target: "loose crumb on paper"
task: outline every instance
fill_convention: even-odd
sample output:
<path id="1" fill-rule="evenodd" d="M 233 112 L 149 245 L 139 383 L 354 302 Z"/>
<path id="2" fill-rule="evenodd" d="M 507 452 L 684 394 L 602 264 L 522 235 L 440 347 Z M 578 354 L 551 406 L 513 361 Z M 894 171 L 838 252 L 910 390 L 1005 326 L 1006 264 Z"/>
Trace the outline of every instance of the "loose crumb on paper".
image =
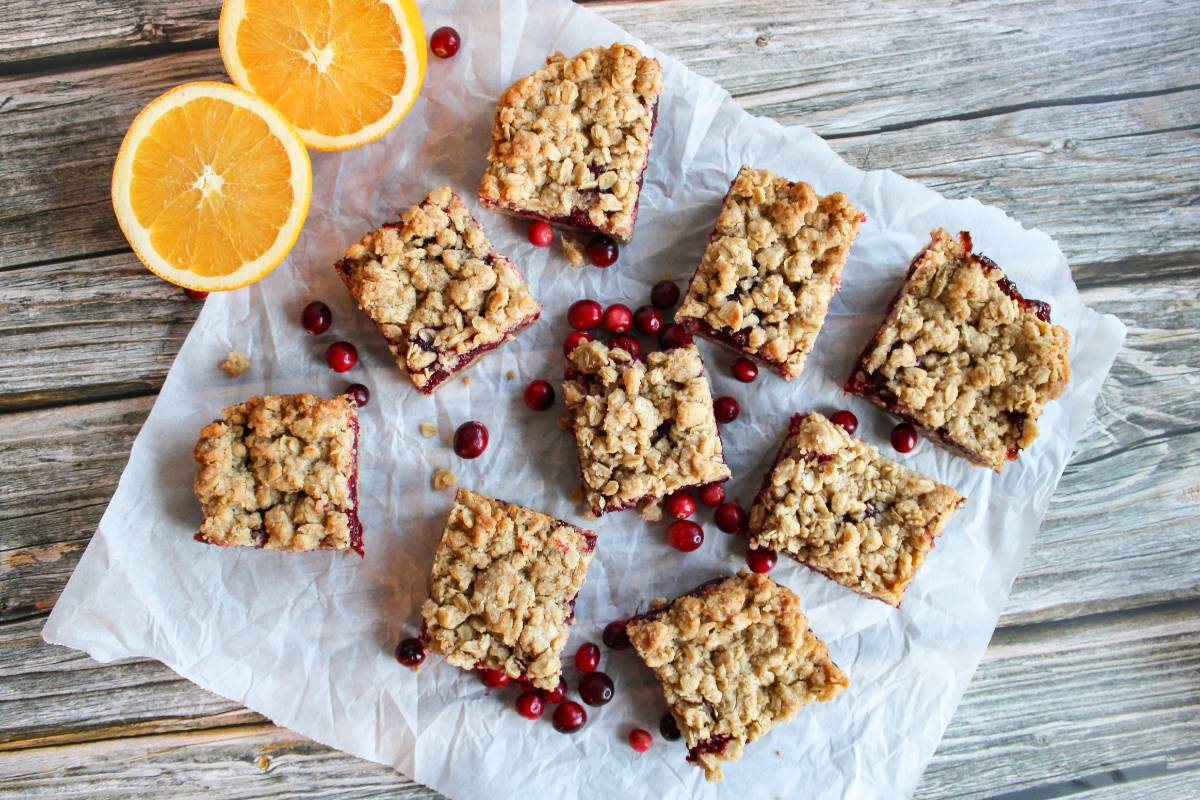
<path id="1" fill-rule="evenodd" d="M 250 366 L 250 361 L 247 355 L 237 350 L 231 350 L 227 355 L 224 361 L 219 364 L 219 368 L 234 377 L 241 376 Z"/>
<path id="2" fill-rule="evenodd" d="M 575 234 L 567 232 L 563 232 L 560 237 L 561 246 L 564 254 L 568 262 L 574 267 L 583 267 L 585 263 L 586 241 L 582 238 Z"/>
<path id="3" fill-rule="evenodd" d="M 641 519 L 651 522 L 657 522 L 662 520 L 663 516 L 663 511 L 662 506 L 658 500 L 645 500 L 638 506 Z"/>
<path id="4" fill-rule="evenodd" d="M 423 421 L 419 423 L 418 429 L 421 435 L 426 438 L 430 438 L 435 437 L 438 433 L 438 428 L 436 424 L 430 421 Z"/>
<path id="5" fill-rule="evenodd" d="M 432 485 L 434 489 L 439 491 L 447 489 L 453 486 L 457 483 L 457 477 L 452 471 L 446 468 L 437 468 L 432 475 Z"/>
<path id="6" fill-rule="evenodd" d="M 506 379 L 512 381 L 515 377 L 515 373 L 513 370 L 509 370 L 506 375 Z"/>
<path id="7" fill-rule="evenodd" d="M 473 378 L 469 375 L 464 375 L 462 378 L 462 384 L 469 386 L 473 382 Z"/>
<path id="8" fill-rule="evenodd" d="M 267 771 L 270 766 L 270 759 L 265 755 L 261 755 L 257 758 L 256 763 L 258 767 L 261 771 Z"/>

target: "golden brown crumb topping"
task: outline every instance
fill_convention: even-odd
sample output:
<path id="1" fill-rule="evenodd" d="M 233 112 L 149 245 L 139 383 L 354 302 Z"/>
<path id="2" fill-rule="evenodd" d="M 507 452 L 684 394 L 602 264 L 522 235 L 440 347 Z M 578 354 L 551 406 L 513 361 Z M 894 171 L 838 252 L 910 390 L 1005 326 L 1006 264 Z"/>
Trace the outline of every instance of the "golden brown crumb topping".
<path id="1" fill-rule="evenodd" d="M 795 593 L 764 576 L 745 572 L 710 584 L 670 602 L 658 600 L 650 613 L 628 623 L 629 638 L 646 665 L 654 670 L 662 686 L 668 706 L 687 742 L 690 760 L 702 767 L 708 780 L 722 779 L 721 762 L 740 760 L 745 744 L 763 735 L 813 701 L 825 702 L 834 698 L 849 685 L 849 679 L 830 658 L 826 645 L 812 633 Z"/>
<path id="2" fill-rule="evenodd" d="M 197 538 L 216 545 L 300 551 L 318 548 L 350 549 L 357 522 L 353 487 L 357 466 L 356 434 L 357 420 L 355 403 L 345 395 L 324 399 L 309 394 L 256 397 L 224 410 L 222 418 L 203 428 L 193 454 L 200 467 L 194 490 L 205 515 Z"/>
<path id="3" fill-rule="evenodd" d="M 952 489 L 880 455 L 877 449 L 850 435 L 818 413 L 795 417 L 789 433 L 750 512 L 751 547 L 762 547 L 783 552 L 853 590 L 898 606 L 910 581 L 963 498 Z"/>
<path id="4" fill-rule="evenodd" d="M 713 409 L 713 401 L 697 347 L 691 345 L 650 353 L 644 362 L 633 358 L 628 352 L 593 341 L 577 345 L 567 358 L 567 376 L 564 382 L 565 417 L 576 438 L 586 500 L 596 514 L 630 507 L 645 499 L 661 498 L 677 489 L 728 478 L 731 474 L 725 463 Z"/>
<path id="5" fill-rule="evenodd" d="M 743 166 L 732 183 L 703 257 L 676 316 L 702 334 L 769 363 L 787 379 L 798 377 L 824 321 L 863 215 L 840 192 L 820 197 L 810 184 L 781 179 L 766 171 Z"/>
<path id="6" fill-rule="evenodd" d="M 661 66 L 655 59 L 645 57 L 630 44 L 588 49 L 569 59 L 559 52 L 547 59 L 547 66 L 517 81 L 499 97 L 486 170 L 478 194 L 485 205 L 520 213 L 590 227 L 626 242 L 633 232 L 641 180 L 651 145 L 655 111 L 662 88 Z"/>
<path id="7" fill-rule="evenodd" d="M 555 689 L 561 675 L 560 654 L 567 641 L 575 597 L 583 584 L 594 546 L 594 534 L 538 512 L 459 488 L 434 560 L 431 594 L 421 607 L 430 649 L 443 655 L 448 662 L 465 669 L 483 668 L 504 670 L 511 678 L 526 678 L 542 689 Z"/>
<path id="8" fill-rule="evenodd" d="M 233 377 L 237 377 L 243 374 L 250 366 L 250 362 L 248 356 L 240 351 L 233 350 L 228 352 L 226 358 L 219 364 L 219 368 Z"/>

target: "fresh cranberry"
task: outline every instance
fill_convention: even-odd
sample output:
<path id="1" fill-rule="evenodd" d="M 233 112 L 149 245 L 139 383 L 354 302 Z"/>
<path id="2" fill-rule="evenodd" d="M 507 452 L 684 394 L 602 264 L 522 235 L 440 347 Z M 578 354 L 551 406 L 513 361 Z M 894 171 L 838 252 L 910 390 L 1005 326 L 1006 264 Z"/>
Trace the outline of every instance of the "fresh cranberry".
<path id="1" fill-rule="evenodd" d="M 629 307 L 622 304 L 613 304 L 603 311 L 603 325 L 606 331 L 613 333 L 627 333 L 634 325 L 633 314 Z"/>
<path id="2" fill-rule="evenodd" d="M 652 735 L 647 731 L 641 728 L 632 730 L 629 734 L 628 739 L 631 748 L 640 753 L 648 751 L 651 748 L 653 741 Z"/>
<path id="3" fill-rule="evenodd" d="M 777 555 L 776 551 L 765 548 L 751 548 L 748 553 L 747 558 L 747 562 L 750 569 L 755 573 L 764 574 L 770 571 L 775 565 L 777 561 Z"/>
<path id="4" fill-rule="evenodd" d="M 544 411 L 550 408 L 555 402 L 555 392 L 551 384 L 545 380 L 539 379 L 530 382 L 524 392 L 524 402 L 531 409 L 537 411 Z"/>
<path id="5" fill-rule="evenodd" d="M 746 528 L 747 514 L 737 502 L 726 502 L 718 507 L 714 514 L 714 519 L 718 528 L 725 533 L 734 534 L 743 532 Z"/>
<path id="6" fill-rule="evenodd" d="M 530 243 L 537 247 L 545 247 L 551 244 L 554 233 L 552 228 L 546 221 L 536 220 L 529 223 L 527 230 L 527 236 Z"/>
<path id="7" fill-rule="evenodd" d="M 511 679 L 509 675 L 502 669 L 482 669 L 480 672 L 480 678 L 484 685 L 493 688 L 501 688 L 507 685 Z"/>
<path id="8" fill-rule="evenodd" d="M 555 730 L 561 733 L 573 733 L 583 727 L 587 720 L 586 710 L 578 703 L 568 699 L 562 703 L 555 709 L 552 719 Z"/>
<path id="9" fill-rule="evenodd" d="M 332 323 L 332 312 L 326 304 L 320 301 L 312 301 L 303 308 L 301 315 L 301 323 L 304 330 L 315 335 L 321 334 L 328 330 Z"/>
<path id="10" fill-rule="evenodd" d="M 612 700 L 614 693 L 614 685 L 610 677 L 602 672 L 588 672 L 580 680 L 578 689 L 581 699 L 590 706 L 603 706 Z"/>
<path id="11" fill-rule="evenodd" d="M 554 690 L 547 691 L 543 691 L 543 696 L 546 702 L 553 704 L 558 704 L 563 702 L 567 691 L 567 686 L 565 680 L 561 678 L 558 685 Z"/>
<path id="12" fill-rule="evenodd" d="M 581 331 L 591 330 L 600 325 L 604 315 L 604 311 L 601 305 L 594 300 L 586 299 L 574 302 L 569 308 L 567 317 L 569 325 L 576 330 Z"/>
<path id="13" fill-rule="evenodd" d="M 608 624 L 605 628 L 602 635 L 602 639 L 605 645 L 612 649 L 617 650 L 627 649 L 631 644 L 628 633 L 626 620 L 616 620 Z"/>
<path id="14" fill-rule="evenodd" d="M 731 367 L 731 371 L 734 377 L 739 381 L 745 383 L 751 383 L 757 378 L 758 372 L 758 366 L 751 360 L 744 357 L 739 357 L 733 363 Z"/>
<path id="15" fill-rule="evenodd" d="M 327 350 L 327 364 L 335 371 L 340 373 L 348 371 L 356 365 L 358 358 L 357 351 L 354 345 L 343 341 L 332 343 Z"/>
<path id="16" fill-rule="evenodd" d="M 519 695 L 516 701 L 516 709 L 518 713 L 527 718 L 533 720 L 540 718 L 544 711 L 544 700 L 540 693 L 533 691 L 526 691 Z"/>
<path id="17" fill-rule="evenodd" d="M 623 349 L 636 359 L 640 358 L 641 354 L 641 343 L 636 337 L 626 334 L 621 334 L 611 337 L 609 344 L 610 347 Z"/>
<path id="18" fill-rule="evenodd" d="M 368 404 L 370 397 L 369 389 L 365 385 L 356 383 L 347 386 L 343 393 L 351 397 L 357 407 L 361 408 Z"/>
<path id="19" fill-rule="evenodd" d="M 573 331 L 565 338 L 563 350 L 565 355 L 569 355 L 574 348 L 583 342 L 593 341 L 593 337 L 587 333 L 580 331 Z"/>
<path id="20" fill-rule="evenodd" d="M 703 542 L 703 531 L 699 525 L 689 520 L 679 520 L 669 526 L 667 532 L 668 543 L 674 548 L 684 552 L 690 552 L 699 548 Z"/>
<path id="21" fill-rule="evenodd" d="M 680 739 L 682 735 L 679 729 L 676 721 L 671 713 L 667 712 L 661 717 L 659 727 L 661 735 L 668 741 L 676 741 Z"/>
<path id="22" fill-rule="evenodd" d="M 619 255 L 619 247 L 616 241 L 606 236 L 598 236 L 587 245 L 586 250 L 589 259 L 594 266 L 604 268 L 611 266 L 617 259 Z"/>
<path id="23" fill-rule="evenodd" d="M 454 27 L 444 26 L 435 30 L 430 39 L 430 49 L 437 57 L 445 59 L 452 57 L 457 53 L 461 45 L 460 35 Z"/>
<path id="24" fill-rule="evenodd" d="M 665 510 L 670 516 L 681 520 L 690 517 L 695 510 L 696 505 L 694 499 L 690 493 L 685 490 L 681 489 L 668 496 L 665 501 Z"/>
<path id="25" fill-rule="evenodd" d="M 575 665 L 578 670 L 585 673 L 589 673 L 596 670 L 600 662 L 601 654 L 599 647 L 593 643 L 584 643 L 577 651 L 575 657 Z"/>
<path id="26" fill-rule="evenodd" d="M 677 323 L 672 323 L 664 326 L 660 334 L 660 342 L 663 348 L 668 349 L 689 345 L 693 342 L 692 334 L 681 325 Z"/>
<path id="27" fill-rule="evenodd" d="M 395 650 L 395 658 L 402 665 L 415 668 L 421 664 L 425 659 L 426 654 L 423 642 L 418 638 L 406 638 L 399 643 Z"/>
<path id="28" fill-rule="evenodd" d="M 639 331 L 643 334 L 650 336 L 657 335 L 661 330 L 664 324 L 664 318 L 662 312 L 658 309 L 651 305 L 643 305 L 637 309 L 634 315 L 634 321 Z"/>
<path id="29" fill-rule="evenodd" d="M 701 502 L 709 506 L 717 506 L 721 504 L 725 501 L 725 491 L 723 482 L 712 482 L 701 487 L 698 494 Z"/>
<path id="30" fill-rule="evenodd" d="M 856 431 L 858 423 L 857 417 L 851 412 L 847 410 L 839 410 L 830 417 L 831 422 L 843 428 L 848 434 L 852 434 Z"/>
<path id="31" fill-rule="evenodd" d="M 202 300 L 208 297 L 210 292 L 202 290 L 185 289 L 184 292 L 187 297 L 192 300 Z"/>
<path id="32" fill-rule="evenodd" d="M 664 280 L 655 284 L 651 292 L 651 303 L 656 307 L 663 310 L 668 310 L 674 307 L 678 302 L 680 298 L 680 291 L 678 286 L 672 281 Z"/>
<path id="33" fill-rule="evenodd" d="M 464 459 L 473 459 L 479 457 L 486 449 L 489 440 L 488 429 L 479 421 L 468 421 L 459 426 L 455 432 L 453 439 L 453 448 L 455 453 Z"/>
<path id="34" fill-rule="evenodd" d="M 718 397 L 714 402 L 714 413 L 717 421 L 721 423 L 727 423 L 736 420 L 740 412 L 740 407 L 736 399 L 728 396 Z"/>
<path id="35" fill-rule="evenodd" d="M 904 453 L 910 452 L 916 447 L 918 439 L 918 435 L 914 426 L 906 422 L 897 424 L 892 431 L 890 437 L 892 446 L 899 452 Z"/>

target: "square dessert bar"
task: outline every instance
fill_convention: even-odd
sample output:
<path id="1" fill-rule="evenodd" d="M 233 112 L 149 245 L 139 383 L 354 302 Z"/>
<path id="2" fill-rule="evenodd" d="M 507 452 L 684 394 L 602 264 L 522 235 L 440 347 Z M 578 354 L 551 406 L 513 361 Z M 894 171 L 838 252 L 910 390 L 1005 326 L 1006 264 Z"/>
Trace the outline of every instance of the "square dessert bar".
<path id="1" fill-rule="evenodd" d="M 753 504 L 749 518 L 750 545 L 782 552 L 854 591 L 898 607 L 905 590 L 964 497 L 952 489 L 880 455 L 877 449 L 853 437 L 818 413 L 794 415 L 787 436 Z"/>
<path id="2" fill-rule="evenodd" d="M 465 669 L 496 669 L 545 689 L 556 689 L 561 676 L 560 654 L 567 641 L 577 595 L 583 583 L 595 548 L 596 534 L 536 511 L 459 488 L 434 559 L 431 593 L 421 608 L 425 627 L 422 635 L 432 651 L 442 654 L 449 663 Z"/>
<path id="3" fill-rule="evenodd" d="M 407 210 L 398 222 L 386 224 L 349 248 L 335 267 L 359 307 L 380 330 L 400 367 L 406 370 L 418 390 L 428 395 L 444 382 L 470 367 L 477 359 L 507 341 L 538 318 L 541 308 L 518 269 L 509 259 L 494 250 L 477 221 L 450 188 L 443 187 L 430 192 L 422 203 Z"/>
<path id="4" fill-rule="evenodd" d="M 725 462 L 713 408 L 713 400 L 697 348 L 693 344 L 648 354 L 644 363 L 621 348 L 610 348 L 594 340 L 578 344 L 567 357 L 564 396 L 567 409 L 564 419 L 576 438 L 585 499 L 595 515 L 655 501 L 679 489 L 725 479 L 732 475 Z"/>
<path id="5" fill-rule="evenodd" d="M 743 166 L 731 185 L 704 254 L 675 318 L 690 330 L 747 356 L 759 359 L 789 380 L 799 375 L 825 319 L 863 215 L 841 192 L 820 197 L 811 185 L 779 178 L 767 171 Z"/>
<path id="6" fill-rule="evenodd" d="M 933 441 L 976 464 L 1000 471 L 1006 460 L 1012 460 L 1034 441 L 1044 405 L 1062 394 L 1070 377 L 1068 330 L 1051 324 L 1049 304 L 1024 298 L 993 261 L 973 252 L 969 232 L 953 239 L 943 228 L 932 231 L 931 241 L 914 259 L 880 329 L 869 342 L 844 388 L 922 428 Z"/>
<path id="7" fill-rule="evenodd" d="M 362 529 L 358 516 L 358 422 L 355 402 L 347 395 L 326 399 L 307 394 L 255 397 L 224 410 L 222 417 L 203 428 L 193 454 L 200 468 L 193 488 L 203 508 L 203 521 L 196 540 L 212 544 L 293 551 L 328 549 L 363 551 Z"/>
<path id="8" fill-rule="evenodd" d="M 722 779 L 721 762 L 740 760 L 745 744 L 763 735 L 813 701 L 826 702 L 839 695 L 849 684 L 849 679 L 830 658 L 826 645 L 813 634 L 800 607 L 800 599 L 791 591 L 763 575 L 741 572 L 736 576 L 712 581 L 670 602 L 658 600 L 651 611 L 629 621 L 627 628 L 631 642 L 646 665 L 655 671 L 671 713 L 686 741 L 689 761 L 701 767 L 709 781 Z"/>
<path id="9" fill-rule="evenodd" d="M 626 43 L 586 50 L 569 59 L 557 52 L 547 60 L 547 66 L 517 81 L 500 96 L 492 131 L 492 143 L 487 156 L 488 164 L 478 192 L 483 206 L 628 241 L 633 232 L 662 89 L 662 72 L 659 63 Z"/>

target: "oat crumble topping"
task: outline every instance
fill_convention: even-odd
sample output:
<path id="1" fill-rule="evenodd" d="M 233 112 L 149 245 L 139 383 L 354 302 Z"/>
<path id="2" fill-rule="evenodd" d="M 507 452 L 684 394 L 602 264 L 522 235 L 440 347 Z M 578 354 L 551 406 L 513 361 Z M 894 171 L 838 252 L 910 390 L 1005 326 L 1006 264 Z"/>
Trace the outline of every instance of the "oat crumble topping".
<path id="1" fill-rule="evenodd" d="M 438 432 L 438 428 L 436 424 L 430 421 L 421 421 L 418 426 L 419 433 L 425 438 L 431 438 L 437 436 Z"/>
<path id="2" fill-rule="evenodd" d="M 700 264 L 675 317 L 688 328 L 737 351 L 761 359 L 788 380 L 798 376 L 822 326 L 863 215 L 840 192 L 820 197 L 811 185 L 779 178 L 767 171 L 743 166 L 733 181 Z"/>
<path id="3" fill-rule="evenodd" d="M 629 638 L 642 660 L 657 674 L 668 705 L 689 747 L 688 759 L 702 768 L 710 782 L 722 778 L 721 762 L 740 760 L 745 744 L 767 733 L 777 724 L 792 717 L 810 701 L 831 701 L 849 685 L 849 678 L 831 661 L 826 645 L 812 633 L 795 593 L 764 576 L 741 571 L 737 576 L 715 580 L 669 602 L 659 599 L 651 611 L 628 622 Z"/>
<path id="4" fill-rule="evenodd" d="M 219 364 L 219 368 L 235 378 L 241 375 L 250 367 L 250 361 L 247 355 L 237 350 L 231 350 L 227 355 L 225 359 Z"/>
<path id="5" fill-rule="evenodd" d="M 571 266 L 579 268 L 585 266 L 586 262 L 586 241 L 583 237 L 567 232 L 562 232 L 559 238 L 562 250 L 568 262 Z"/>
<path id="6" fill-rule="evenodd" d="M 574 600 L 583 583 L 595 544 L 595 534 L 547 515 L 459 488 L 434 560 L 430 598 L 421 606 L 425 625 L 424 636 L 433 652 L 441 653 L 448 662 L 464 669 L 502 669 L 514 679 L 527 679 L 540 688 L 555 689 L 561 675 L 560 654 L 567 641 L 574 610 Z"/>
<path id="7" fill-rule="evenodd" d="M 457 483 L 457 477 L 454 472 L 446 468 L 437 468 L 432 475 L 431 482 L 433 489 L 440 491 L 449 488 Z"/>
<path id="8" fill-rule="evenodd" d="M 819 413 L 794 416 L 788 435 L 749 513 L 751 547 L 764 547 L 787 554 L 846 587 L 898 607 L 905 590 L 963 499 L 958 492 L 883 456 L 873 446 L 851 436 Z"/>

